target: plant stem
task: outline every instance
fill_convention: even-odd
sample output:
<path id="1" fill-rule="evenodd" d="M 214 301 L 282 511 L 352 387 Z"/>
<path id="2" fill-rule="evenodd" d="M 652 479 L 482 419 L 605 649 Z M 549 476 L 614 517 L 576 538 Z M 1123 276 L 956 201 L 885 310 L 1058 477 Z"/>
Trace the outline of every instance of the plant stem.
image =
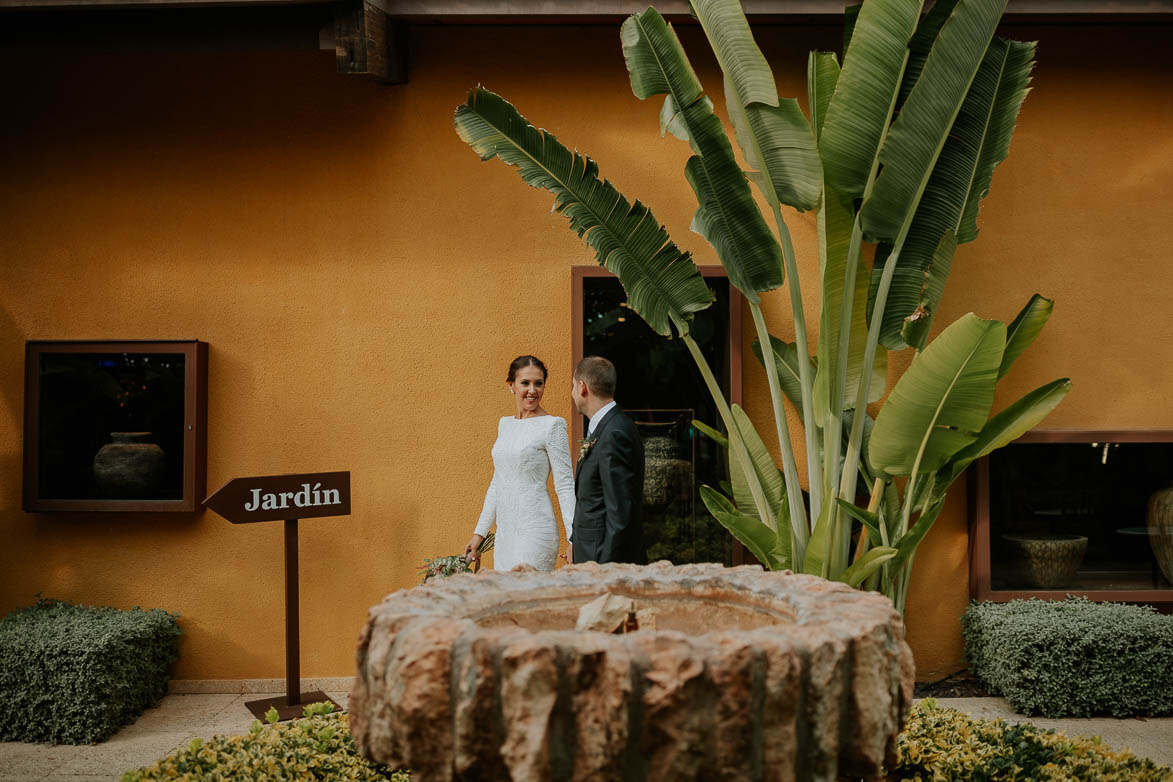
<path id="1" fill-rule="evenodd" d="M 858 388 L 853 420 L 840 486 L 840 496 L 849 502 L 854 496 L 862 445 L 862 439 L 871 371 L 861 372 Z M 886 261 L 878 287 L 865 347 L 864 358 L 864 367 L 871 367 L 874 362 L 888 294 L 892 279 L 902 248 L 905 232 Z"/>
<path id="2" fill-rule="evenodd" d="M 699 347 L 690 334 L 685 333 L 680 337 L 688 349 L 703 377 L 727 430 L 731 451 L 740 463 L 760 518 L 772 530 L 777 531 L 777 521 L 766 500 L 760 479 L 749 456 L 745 443 L 733 419 L 730 407 L 708 363 Z"/>
<path id="3" fill-rule="evenodd" d="M 752 300 L 749 304 L 762 348 L 763 364 L 766 370 L 783 465 L 791 525 L 795 539 L 794 553 L 796 562 L 804 554 L 809 532 L 796 463 L 793 451 L 781 388 L 769 333 L 759 303 Z"/>
<path id="4" fill-rule="evenodd" d="M 771 202 L 780 238 L 784 265 L 789 284 L 791 305 L 795 329 L 795 343 L 799 364 L 799 376 L 801 388 L 801 396 L 811 510 L 811 519 L 817 519 L 821 511 L 823 500 L 823 476 L 819 456 L 816 427 L 813 415 L 813 379 L 811 375 L 809 346 L 803 303 L 795 253 L 790 233 L 781 213 L 779 204 L 775 197 Z M 810 535 L 808 526 L 804 539 Z M 767 335 L 762 345 L 769 343 Z"/>

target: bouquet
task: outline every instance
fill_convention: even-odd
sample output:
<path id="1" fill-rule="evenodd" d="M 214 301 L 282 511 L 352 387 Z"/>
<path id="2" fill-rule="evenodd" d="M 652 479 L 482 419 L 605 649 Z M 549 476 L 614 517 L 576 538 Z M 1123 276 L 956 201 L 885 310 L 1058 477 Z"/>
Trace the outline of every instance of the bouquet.
<path id="1" fill-rule="evenodd" d="M 421 583 L 426 583 L 429 578 L 436 577 L 447 577 L 457 573 L 471 572 L 470 564 L 462 554 L 425 559 L 425 564 L 419 569 L 424 572 Z M 494 547 L 495 533 L 490 532 L 481 543 L 477 550 L 478 556 L 482 556 Z"/>

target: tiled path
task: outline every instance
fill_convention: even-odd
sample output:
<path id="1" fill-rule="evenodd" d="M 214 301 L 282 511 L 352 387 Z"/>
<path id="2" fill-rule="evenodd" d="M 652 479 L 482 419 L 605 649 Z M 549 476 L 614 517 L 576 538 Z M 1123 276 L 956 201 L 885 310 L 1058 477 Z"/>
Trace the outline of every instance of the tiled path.
<path id="1" fill-rule="evenodd" d="M 245 733 L 254 718 L 243 702 L 278 695 L 271 693 L 242 695 L 224 694 L 169 695 L 135 722 L 101 744 L 90 746 L 51 746 L 16 743 L 0 743 L 0 782 L 108 782 L 118 779 L 122 773 L 150 764 L 197 737 L 208 738 L 217 734 Z M 1032 723 L 1073 735 L 1100 735 L 1112 748 L 1128 748 L 1163 765 L 1173 765 L 1173 719 L 1131 720 L 1102 719 L 1076 720 L 1030 719 Z M 970 699 L 939 699 L 939 705 L 958 709 L 975 717 L 1028 721 L 1024 717 L 1014 714 L 1001 698 L 974 698 Z M 332 698 L 345 707 L 348 696 L 346 692 L 328 692 Z"/>

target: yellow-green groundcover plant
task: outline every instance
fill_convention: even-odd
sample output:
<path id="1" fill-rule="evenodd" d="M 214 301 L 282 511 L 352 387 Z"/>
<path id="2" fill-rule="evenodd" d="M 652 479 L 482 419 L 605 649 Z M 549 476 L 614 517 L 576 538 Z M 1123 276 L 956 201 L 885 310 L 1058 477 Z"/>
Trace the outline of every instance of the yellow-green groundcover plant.
<path id="1" fill-rule="evenodd" d="M 1002 720 L 993 721 L 970 718 L 958 711 L 939 707 L 932 698 L 914 704 L 904 731 L 898 738 L 898 764 L 888 779 L 925 781 L 966 780 L 973 782 L 992 780 L 1070 781 L 1095 780 L 1099 782 L 1173 782 L 1173 770 L 1159 766 L 1147 759 L 1139 759 L 1127 751 L 1112 751 L 1097 737 L 1069 737 L 1028 724 L 1009 724 Z"/>
<path id="2" fill-rule="evenodd" d="M 148 767 L 124 774 L 121 782 L 147 782 L 157 780 L 172 780 L 208 782 L 278 782 L 288 780 L 322 780 L 356 782 L 410 782 L 411 774 L 371 763 L 357 752 L 346 714 L 326 713 L 325 704 L 316 704 L 307 708 L 308 717 L 293 722 L 264 725 L 255 720 L 248 734 L 215 737 L 208 741 L 193 739 L 188 746 Z"/>
<path id="3" fill-rule="evenodd" d="M 905 730 L 898 739 L 898 765 L 886 778 L 891 781 L 998 780 L 1096 780 L 1106 782 L 1173 782 L 1173 771 L 1126 752 L 1112 751 L 1097 738 L 1070 738 L 1032 726 L 969 718 L 957 710 L 941 708 L 930 698 L 913 706 Z M 121 782 L 248 780 L 346 780 L 410 782 L 410 775 L 370 763 L 358 755 L 344 714 L 318 714 L 295 722 L 264 727 L 257 721 L 248 735 L 218 736 L 207 742 L 195 739 L 189 746 L 147 768 L 125 774 Z"/>

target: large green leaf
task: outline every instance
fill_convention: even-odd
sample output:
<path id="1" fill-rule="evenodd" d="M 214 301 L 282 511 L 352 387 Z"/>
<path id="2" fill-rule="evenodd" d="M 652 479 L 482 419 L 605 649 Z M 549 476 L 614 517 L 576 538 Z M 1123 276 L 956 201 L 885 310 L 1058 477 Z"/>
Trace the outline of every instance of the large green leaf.
<path id="1" fill-rule="evenodd" d="M 755 174 L 751 175 L 771 203 L 777 201 L 805 211 L 818 205 L 821 190 L 822 170 L 811 128 L 795 99 L 779 99 L 771 69 L 755 42 L 739 0 L 694 0 L 692 6 L 709 40 L 725 78 L 726 108 L 747 162 Z"/>
<path id="2" fill-rule="evenodd" d="M 1071 389 L 1071 381 L 1065 377 L 1044 385 L 1032 391 L 992 417 L 981 430 L 974 442 L 957 452 L 941 471 L 938 478 L 944 481 L 944 486 L 939 485 L 936 491 L 943 492 L 944 487 L 953 482 L 975 460 L 985 456 L 1015 440 L 1038 425 L 1062 400 Z"/>
<path id="3" fill-rule="evenodd" d="M 794 405 L 800 416 L 802 412 L 801 387 L 799 357 L 796 345 L 792 343 L 787 343 L 771 335 L 772 353 L 783 392 Z M 752 350 L 757 359 L 765 365 L 760 341 L 755 339 L 752 344 Z M 813 365 L 817 365 L 816 361 L 809 356 L 807 360 Z"/>
<path id="4" fill-rule="evenodd" d="M 909 57 L 905 69 L 896 106 L 897 113 L 903 105 L 920 75 L 929 52 L 944 23 L 957 5 L 958 0 L 934 0 L 930 8 L 921 18 L 909 43 Z"/>
<path id="5" fill-rule="evenodd" d="M 638 201 L 631 203 L 607 181 L 599 179 L 597 163 L 585 156 L 567 149 L 552 134 L 531 125 L 509 102 L 480 86 L 469 92 L 468 101 L 457 109 L 454 122 L 458 133 L 485 161 L 495 157 L 516 168 L 529 185 L 547 189 L 556 196 L 556 210 L 570 218 L 570 227 L 595 250 L 599 262 L 618 277 L 627 293 L 630 308 L 646 320 L 653 330 L 664 336 L 672 335 L 672 324 L 681 333 L 686 333 L 693 313 L 707 308 L 715 299 L 688 254 L 678 249 L 649 208 Z"/>
<path id="6" fill-rule="evenodd" d="M 729 440 L 724 434 L 703 422 L 694 419 L 691 425 L 726 450 L 729 446 Z"/>
<path id="7" fill-rule="evenodd" d="M 997 39 L 998 48 L 992 48 L 990 67 L 998 70 L 999 78 L 997 91 L 990 110 L 990 122 L 982 146 L 977 170 L 972 181 L 958 233 L 959 244 L 974 240 L 978 234 L 977 217 L 981 200 L 989 193 L 994 168 L 1006 159 L 1019 112 L 1029 89 L 1037 43 Z"/>
<path id="8" fill-rule="evenodd" d="M 808 58 L 808 99 L 810 103 L 811 125 L 817 140 L 821 133 L 823 123 L 840 74 L 840 65 L 834 52 L 811 51 Z"/>
<path id="9" fill-rule="evenodd" d="M 819 144 L 827 184 L 847 197 L 862 196 L 893 107 L 907 55 L 907 44 L 915 30 L 921 7 L 921 0 L 868 0 L 861 8 L 852 30 L 850 45 L 843 61 L 842 70 L 819 136 Z"/>
<path id="10" fill-rule="evenodd" d="M 1007 341 L 998 375 L 999 379 L 1007 373 L 1014 362 L 1036 338 L 1049 318 L 1053 308 L 1053 301 L 1045 298 L 1036 293 L 1010 324 L 1007 331 Z"/>
<path id="11" fill-rule="evenodd" d="M 740 405 L 733 404 L 731 408 L 734 424 L 745 444 L 755 471 L 760 481 L 768 506 L 774 509 L 786 504 L 786 490 L 783 477 L 777 466 L 749 417 Z M 754 507 L 746 489 L 739 491 L 738 481 L 734 479 L 735 497 L 739 508 L 744 509 Z M 777 518 L 762 521 L 775 530 Z"/>
<path id="12" fill-rule="evenodd" d="M 889 475 L 910 475 L 915 469 L 924 473 L 935 471 L 959 450 L 974 441 L 987 420 L 993 401 L 997 372 L 1005 342 L 1005 325 L 997 321 L 983 320 L 970 313 L 949 326 L 921 353 L 917 354 L 879 412 L 869 443 L 868 458 L 873 469 Z"/>
<path id="13" fill-rule="evenodd" d="M 976 216 L 977 203 L 987 192 L 994 165 L 1006 157 L 1014 125 L 1029 83 L 1033 46 L 996 38 L 990 44 L 940 154 L 918 206 L 892 278 L 881 333 L 881 343 L 895 350 L 910 345 L 922 349 L 943 293 L 957 243 L 976 239 L 976 230 L 964 229 L 970 209 Z M 870 294 L 873 300 L 887 253 L 877 253 Z"/>
<path id="14" fill-rule="evenodd" d="M 833 510 L 837 504 L 829 501 L 824 503 L 819 515 L 815 520 L 803 557 L 801 572 L 812 575 L 822 576 L 824 564 L 826 558 L 829 532 Z M 829 490 L 833 487 L 827 487 L 826 497 L 834 496 L 834 492 Z M 833 579 L 835 574 L 829 574 Z"/>
<path id="15" fill-rule="evenodd" d="M 897 556 L 897 549 L 879 546 L 870 550 L 840 574 L 838 579 L 852 587 L 857 587 L 867 578 L 875 572 L 883 565 Z"/>
<path id="16" fill-rule="evenodd" d="M 906 232 L 956 117 L 960 110 L 1008 0 L 960 0 L 942 28 L 924 64 L 924 68 L 889 131 L 878 156 L 882 166 L 871 196 L 863 206 L 860 215 L 865 237 L 872 241 L 900 241 Z"/>
<path id="17" fill-rule="evenodd" d="M 921 513 L 910 529 L 894 543 L 897 553 L 891 564 L 894 569 L 904 563 L 914 554 L 917 547 L 923 539 L 939 516 L 945 505 L 946 496 L 942 494 L 930 498 L 925 509 Z"/>
<path id="18" fill-rule="evenodd" d="M 713 112 L 711 103 L 704 95 L 673 29 L 653 7 L 626 19 L 621 31 L 622 43 L 634 93 L 641 99 L 664 93 L 669 107 L 660 114 L 663 127 L 665 114 L 672 114 L 667 126 L 677 135 L 687 137 L 696 153 L 686 164 L 686 175 L 700 204 L 691 226 L 714 246 L 732 284 L 752 301 L 757 301 L 757 293 L 779 287 L 784 282 L 781 251 L 753 199 L 752 193 L 736 159 L 721 122 Z"/>
<path id="19" fill-rule="evenodd" d="M 837 498 L 837 502 L 841 509 L 860 522 L 865 529 L 872 546 L 881 546 L 883 539 L 881 528 L 883 522 L 878 514 Z"/>
<path id="20" fill-rule="evenodd" d="M 767 528 L 780 530 L 779 539 L 773 548 L 775 557 L 787 562 L 791 561 L 792 542 L 788 529 L 791 520 L 784 484 L 777 468 L 773 463 L 763 444 L 742 410 L 736 405 L 735 421 L 740 419 L 739 433 L 748 432 L 750 439 L 746 441 L 747 449 L 754 464 L 755 471 L 766 477 L 764 490 L 771 505 L 771 518 L 766 522 L 761 521 L 760 516 L 739 511 L 746 516 L 767 524 Z M 738 459 L 728 454 L 728 467 L 730 476 L 729 491 L 737 503 L 733 508 L 752 509 L 756 514 L 757 510 L 746 477 Z M 700 421 L 693 420 L 692 425 L 722 447 L 728 449 L 731 441 L 723 434 Z M 777 488 L 777 484 L 782 484 L 781 492 Z"/>
<path id="21" fill-rule="evenodd" d="M 712 515 L 766 567 L 772 570 L 789 567 L 789 563 L 774 554 L 777 542 L 775 533 L 756 518 L 740 512 L 728 498 L 706 485 L 702 485 L 699 490 L 702 500 Z"/>
<path id="22" fill-rule="evenodd" d="M 817 352 L 820 358 L 819 370 L 814 383 L 814 406 L 817 423 L 825 426 L 821 413 L 836 414 L 831 408 L 830 388 L 834 381 L 834 374 L 842 359 L 839 354 L 842 303 L 850 239 L 854 221 L 851 203 L 828 187 L 819 215 L 825 246 L 822 268 L 820 327 Z M 868 331 L 867 315 L 869 278 L 866 261 L 861 254 L 856 260 L 849 340 L 847 346 L 846 380 L 841 406 L 844 410 L 854 408 L 861 379 Z M 868 397 L 868 403 L 880 400 L 886 391 L 887 365 L 887 351 L 878 346 L 871 370 Z"/>

